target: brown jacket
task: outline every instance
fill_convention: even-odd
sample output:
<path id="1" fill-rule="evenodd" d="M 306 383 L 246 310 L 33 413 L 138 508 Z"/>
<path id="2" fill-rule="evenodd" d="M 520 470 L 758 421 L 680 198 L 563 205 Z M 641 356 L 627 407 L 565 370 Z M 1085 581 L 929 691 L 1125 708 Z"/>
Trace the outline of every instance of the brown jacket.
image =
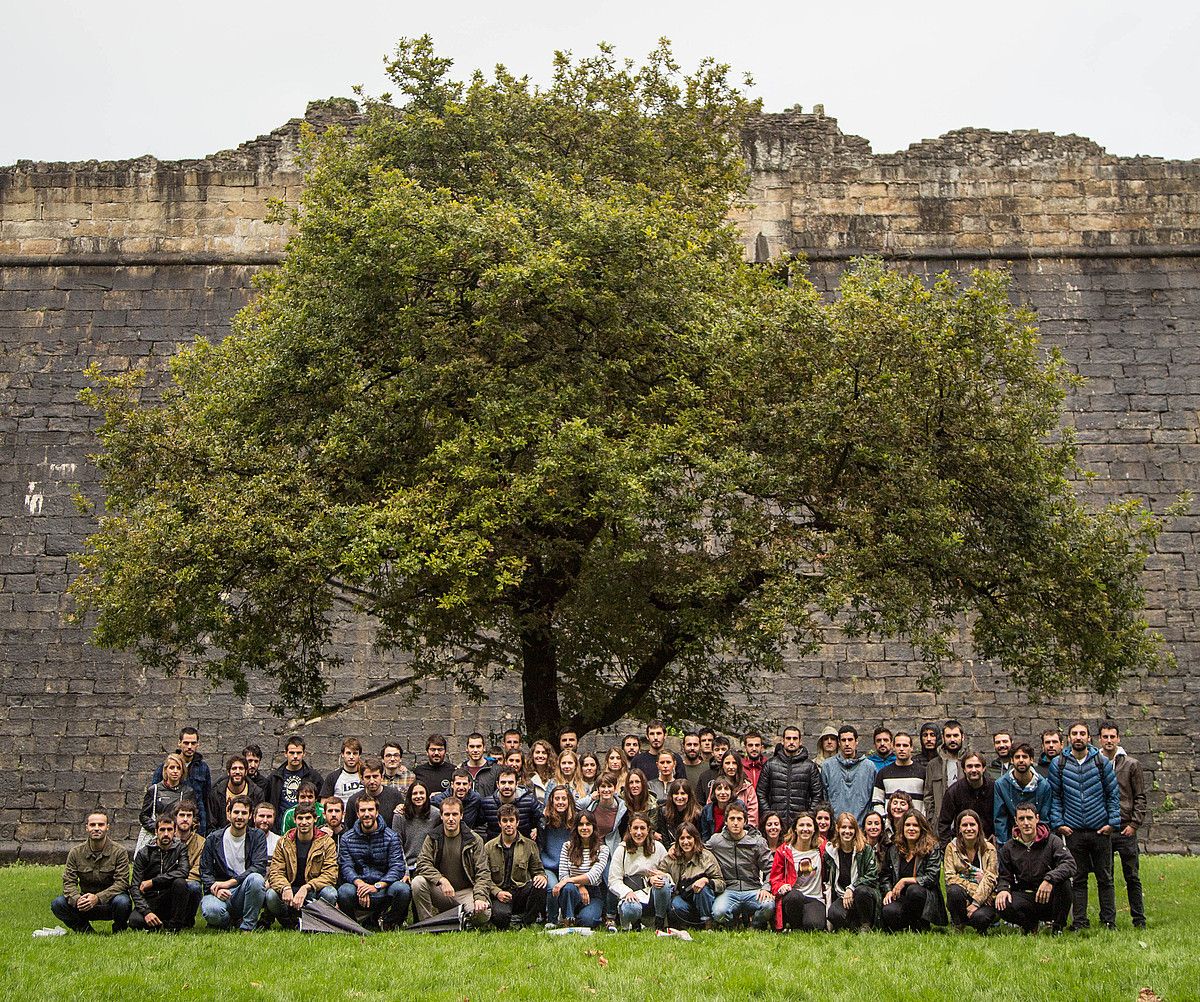
<path id="1" fill-rule="evenodd" d="M 95 894 L 102 905 L 109 905 L 118 894 L 126 893 L 129 889 L 130 859 L 127 851 L 107 837 L 100 850 L 94 853 L 90 850 L 90 841 L 75 847 L 69 852 L 63 875 L 63 893 L 69 904 L 75 905 L 82 894 Z"/>
<path id="2" fill-rule="evenodd" d="M 981 835 L 979 846 L 979 865 L 977 870 L 967 862 L 959 851 L 957 838 L 951 840 L 946 846 L 943 859 L 944 876 L 947 888 L 957 885 L 969 893 L 976 904 L 989 906 L 993 904 L 998 876 L 998 854 L 992 843 Z"/>
<path id="3" fill-rule="evenodd" d="M 189 839 L 185 844 L 187 850 L 189 862 L 189 869 L 187 880 L 198 883 L 200 879 L 200 863 L 206 839 L 198 832 L 193 830 Z"/>
<path id="4" fill-rule="evenodd" d="M 679 894 L 691 890 L 692 885 L 702 877 L 708 877 L 709 887 L 715 895 L 720 895 L 725 889 L 725 882 L 718 863 L 716 859 L 708 849 L 703 849 L 687 863 L 677 859 L 669 852 L 661 864 L 661 869 L 669 875 Z"/>
<path id="5" fill-rule="evenodd" d="M 322 829 L 315 829 L 305 866 L 304 881 L 313 893 L 328 887 L 336 887 L 339 873 L 338 866 L 337 847 L 332 836 Z M 296 845 L 296 830 L 292 829 L 280 839 L 269 863 L 266 882 L 269 889 L 281 894 L 285 889 L 290 888 L 297 874 L 298 855 Z"/>

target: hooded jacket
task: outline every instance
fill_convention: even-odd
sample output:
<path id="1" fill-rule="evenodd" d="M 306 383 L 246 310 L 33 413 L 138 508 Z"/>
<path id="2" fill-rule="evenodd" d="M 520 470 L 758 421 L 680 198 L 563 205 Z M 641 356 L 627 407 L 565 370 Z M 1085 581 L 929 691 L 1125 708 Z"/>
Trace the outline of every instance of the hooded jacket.
<path id="1" fill-rule="evenodd" d="M 1127 755 L 1123 748 L 1118 747 L 1112 762 L 1117 781 L 1119 792 L 1121 827 L 1132 825 L 1137 833 L 1147 821 L 1147 803 L 1144 771 L 1139 761 Z"/>
<path id="2" fill-rule="evenodd" d="M 772 863 L 772 853 L 762 835 L 748 827 L 740 840 L 733 840 L 726 827 L 707 841 L 706 846 L 715 858 L 725 881 L 727 890 L 746 891 L 769 890 L 769 875 Z"/>
<path id="3" fill-rule="evenodd" d="M 1019 891 L 1026 894 L 1034 894 L 1043 879 L 1055 885 L 1073 877 L 1076 871 L 1075 861 L 1061 838 L 1051 833 L 1047 825 L 1038 822 L 1032 845 L 1027 845 L 1016 837 L 1009 839 L 1000 849 L 998 855 L 999 868 L 996 889 L 997 893 Z"/>
<path id="4" fill-rule="evenodd" d="M 1096 831 L 1106 825 L 1111 825 L 1115 833 L 1119 831 L 1121 818 L 1119 792 L 1115 773 L 1112 765 L 1095 746 L 1089 745 L 1082 763 L 1068 750 L 1054 759 L 1050 765 L 1049 783 L 1051 792 L 1051 806 L 1049 823 L 1053 830 L 1066 825 L 1076 831 Z"/>
<path id="5" fill-rule="evenodd" d="M 875 767 L 865 757 L 859 756 L 852 760 L 846 759 L 840 754 L 825 761 L 821 767 L 821 778 L 832 811 L 834 822 L 840 813 L 847 812 L 855 816 L 860 824 L 870 810 L 876 774 Z"/>
<path id="6" fill-rule="evenodd" d="M 314 832 L 306 860 L 302 882 L 308 885 L 312 893 L 331 887 L 336 888 L 339 876 L 338 857 L 338 847 L 333 837 L 318 827 Z M 291 887 L 297 876 L 298 860 L 297 833 L 295 828 L 280 839 L 268 866 L 266 882 L 269 889 L 281 894 L 286 889 Z"/>
<path id="7" fill-rule="evenodd" d="M 158 894 L 168 891 L 175 880 L 186 879 L 189 869 L 189 860 L 186 847 L 175 838 L 166 849 L 160 847 L 157 840 L 145 846 L 137 854 L 133 862 L 130 894 L 134 910 L 144 915 L 153 912 L 155 906 L 149 902 L 139 885 L 149 879 L 152 885 L 151 892 Z"/>
<path id="8" fill-rule="evenodd" d="M 801 746 L 795 754 L 788 754 L 780 744 L 762 770 L 757 784 L 758 816 L 763 816 L 769 811 L 776 811 L 783 817 L 785 827 L 789 827 L 798 814 L 809 809 L 824 799 L 824 785 L 819 768 L 810 759 L 807 748 Z"/>
<path id="9" fill-rule="evenodd" d="M 1015 816 L 1017 807 L 1025 803 L 1032 803 L 1038 811 L 1039 818 L 1044 824 L 1049 821 L 1051 810 L 1051 794 L 1049 782 L 1035 771 L 1031 770 L 1032 777 L 1029 783 L 1021 785 L 1011 769 L 995 781 L 993 795 L 994 832 L 997 846 L 1001 846 L 1008 841 L 1015 826 Z"/>

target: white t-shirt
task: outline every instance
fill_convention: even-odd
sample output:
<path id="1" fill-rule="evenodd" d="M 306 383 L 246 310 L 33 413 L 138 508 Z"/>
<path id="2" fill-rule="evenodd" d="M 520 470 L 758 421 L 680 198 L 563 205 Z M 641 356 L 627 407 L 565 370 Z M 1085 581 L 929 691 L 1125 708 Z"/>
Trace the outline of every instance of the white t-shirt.
<path id="1" fill-rule="evenodd" d="M 343 769 L 335 782 L 333 793 L 342 800 L 343 804 L 348 804 L 351 797 L 363 789 L 363 783 L 360 774 Z"/>
<path id="2" fill-rule="evenodd" d="M 223 839 L 223 845 L 226 863 L 231 874 L 239 877 L 246 871 L 245 852 L 246 836 L 244 832 L 241 838 L 234 837 L 232 827 L 227 827 Z"/>

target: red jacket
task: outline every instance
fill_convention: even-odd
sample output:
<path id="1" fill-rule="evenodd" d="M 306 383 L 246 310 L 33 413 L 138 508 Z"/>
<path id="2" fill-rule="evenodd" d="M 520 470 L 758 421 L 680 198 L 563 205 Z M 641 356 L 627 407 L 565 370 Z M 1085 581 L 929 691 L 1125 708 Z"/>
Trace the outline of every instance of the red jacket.
<path id="1" fill-rule="evenodd" d="M 794 886 L 798 876 L 790 846 L 782 843 L 775 851 L 772 862 L 769 880 L 771 890 L 775 897 L 775 927 L 778 931 L 783 929 L 783 917 L 781 888 L 784 884 Z M 823 847 L 821 860 L 824 860 Z"/>

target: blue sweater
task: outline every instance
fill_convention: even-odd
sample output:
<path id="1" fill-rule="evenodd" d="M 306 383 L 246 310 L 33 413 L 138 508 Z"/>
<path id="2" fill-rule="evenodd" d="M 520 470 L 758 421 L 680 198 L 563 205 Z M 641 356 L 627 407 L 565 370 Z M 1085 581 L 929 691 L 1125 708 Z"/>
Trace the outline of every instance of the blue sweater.
<path id="1" fill-rule="evenodd" d="M 1095 831 L 1108 824 L 1115 830 L 1120 828 L 1119 788 L 1112 765 L 1095 746 L 1089 745 L 1085 759 L 1081 762 L 1067 750 L 1050 762 L 1048 781 L 1051 791 L 1050 826 L 1052 830 L 1065 825 L 1077 831 Z"/>
<path id="2" fill-rule="evenodd" d="M 1040 822 L 1048 826 L 1052 811 L 1050 786 L 1048 780 L 1034 772 L 1030 784 L 1021 786 L 1010 771 L 1004 773 L 995 782 L 993 799 L 994 807 L 994 828 L 997 845 L 1002 845 L 1011 838 L 1017 806 L 1031 802 L 1038 811 Z"/>
<path id="3" fill-rule="evenodd" d="M 571 838 L 571 829 L 566 827 L 558 828 L 551 828 L 543 824 L 538 829 L 538 843 L 542 862 L 544 869 L 557 875 L 562 848 Z"/>
<path id="4" fill-rule="evenodd" d="M 351 883 L 360 879 L 370 883 L 384 882 L 390 884 L 402 879 L 407 872 L 402 841 L 396 833 L 382 824 L 369 835 L 362 831 L 361 822 L 356 823 L 342 835 L 339 843 L 338 854 L 340 877 L 343 883 Z"/>

